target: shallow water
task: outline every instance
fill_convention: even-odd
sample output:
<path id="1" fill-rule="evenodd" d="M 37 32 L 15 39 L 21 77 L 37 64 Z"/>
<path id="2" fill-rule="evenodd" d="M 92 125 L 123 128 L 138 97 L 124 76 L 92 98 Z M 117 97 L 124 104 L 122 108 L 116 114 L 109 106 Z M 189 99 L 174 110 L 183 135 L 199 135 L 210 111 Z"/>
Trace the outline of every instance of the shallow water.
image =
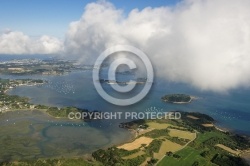
<path id="1" fill-rule="evenodd" d="M 95 122 L 87 123 L 80 120 L 74 121 L 66 119 L 56 119 L 47 115 L 46 113 L 39 111 L 13 111 L 2 114 L 0 117 L 0 141 L 2 142 L 0 148 L 0 161 L 15 159 L 22 159 L 47 157 L 70 156 L 79 156 L 91 152 L 100 148 L 106 147 L 121 143 L 128 140 L 132 136 L 129 132 L 123 129 L 118 128 L 114 129 L 109 126 L 103 126 L 98 123 L 99 127 L 96 127 L 97 123 Z"/>

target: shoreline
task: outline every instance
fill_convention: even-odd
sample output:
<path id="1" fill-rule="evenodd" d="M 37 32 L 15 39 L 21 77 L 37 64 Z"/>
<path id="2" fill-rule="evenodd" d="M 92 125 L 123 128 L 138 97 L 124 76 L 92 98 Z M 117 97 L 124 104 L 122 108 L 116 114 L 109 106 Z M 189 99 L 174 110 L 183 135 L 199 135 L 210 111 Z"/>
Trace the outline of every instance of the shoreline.
<path id="1" fill-rule="evenodd" d="M 213 125 L 217 130 L 222 132 L 225 133 L 229 133 L 234 135 L 238 135 L 246 138 L 250 140 L 250 133 L 243 133 L 245 132 L 240 133 L 236 131 L 233 129 L 227 127 L 223 127 L 223 126 L 224 125 L 220 126 L 217 124 L 215 124 L 218 122 L 216 122 L 214 123 L 213 124 Z M 212 115 L 211 117 L 213 118 Z"/>
<path id="2" fill-rule="evenodd" d="M 224 133 L 228 133 L 227 132 L 231 133 L 230 129 L 225 128 L 221 127 L 220 127 L 214 123 L 213 122 L 213 127 L 214 125 L 215 129 Z M 235 134 L 236 134 L 236 133 L 235 132 Z"/>
<path id="3" fill-rule="evenodd" d="M 130 143 L 134 141 L 138 136 L 136 130 L 132 129 L 128 129 L 122 128 L 125 130 L 129 131 L 130 135 L 130 138 L 129 138 L 125 141 L 121 143 L 117 144 L 112 145 L 116 147 L 123 145 L 127 143 Z M 106 149 L 111 147 L 105 147 L 107 148 L 103 148 Z"/>
<path id="4" fill-rule="evenodd" d="M 29 87 L 30 86 L 37 86 L 45 84 L 46 83 L 35 83 L 33 84 L 22 84 L 16 85 L 16 86 L 11 88 L 9 87 L 8 89 L 4 90 L 4 94 L 9 95 L 8 92 L 9 91 L 15 88 L 25 86 Z M 19 97 L 20 97 L 20 96 L 19 95 Z"/>
<path id="5" fill-rule="evenodd" d="M 62 119 L 66 120 L 69 118 L 65 117 L 56 117 L 52 115 L 47 112 L 48 109 L 32 108 L 22 108 L 20 109 L 10 109 L 0 112 L 3 114 L 8 112 L 21 111 L 39 111 L 44 113 L 50 117 L 56 119 Z M 232 134 L 236 135 L 236 134 L 241 136 L 246 137 L 250 140 L 250 134 L 244 133 L 237 133 L 237 132 L 225 127 L 218 126 L 216 123 L 216 121 L 213 123 L 212 123 L 216 130 L 221 131 L 219 132 L 227 133 L 227 132 Z M 132 139 L 131 137 L 128 141 L 133 141 L 133 140 L 138 137 L 138 134 L 136 130 L 132 129 L 125 129 L 130 131 Z M 30 98 L 28 98 L 29 102 L 29 104 L 36 105 L 31 103 L 30 102 Z M 12 89 L 13 88 L 10 88 L 6 90 L 5 91 L 8 91 Z M 77 119 L 73 119 L 73 121 L 78 121 Z M 8 92 L 4 93 L 7 95 L 9 95 Z M 213 117 L 207 114 L 205 115 L 207 115 L 213 118 Z M 23 85 L 21 86 L 25 86 L 27 85 Z M 31 86 L 35 86 L 37 85 L 33 85 Z M 179 103 L 177 104 L 181 104 L 183 103 Z M 20 95 L 19 97 L 21 97 Z M 198 113 L 200 113 L 199 111 Z M 125 143 L 127 143 L 126 141 Z"/>

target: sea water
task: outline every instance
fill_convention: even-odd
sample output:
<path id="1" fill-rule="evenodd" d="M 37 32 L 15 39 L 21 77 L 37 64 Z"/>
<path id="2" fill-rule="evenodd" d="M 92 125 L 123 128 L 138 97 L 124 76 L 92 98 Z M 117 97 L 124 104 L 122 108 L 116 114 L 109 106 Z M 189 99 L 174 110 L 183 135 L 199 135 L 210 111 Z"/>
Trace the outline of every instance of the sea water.
<path id="1" fill-rule="evenodd" d="M 71 106 L 88 109 L 92 111 L 96 110 L 104 112 L 124 112 L 128 111 L 139 112 L 143 112 L 148 110 L 155 111 L 163 110 L 164 111 L 179 111 L 198 112 L 207 114 L 211 116 L 216 120 L 216 124 L 219 126 L 241 134 L 250 135 L 250 128 L 248 127 L 250 122 L 250 89 L 246 89 L 242 88 L 233 90 L 226 93 L 217 93 L 199 90 L 186 84 L 173 82 L 158 78 L 155 79 L 151 90 L 145 98 L 136 104 L 128 106 L 117 106 L 109 103 L 98 94 L 93 84 L 92 75 L 92 70 L 86 70 L 82 71 L 74 71 L 66 75 L 58 76 L 51 76 L 31 75 L 27 76 L 1 75 L 0 78 L 20 79 L 24 78 L 39 79 L 43 79 L 49 81 L 46 84 L 37 86 L 21 86 L 8 91 L 9 95 L 16 95 L 29 97 L 31 103 L 62 107 L 65 106 Z M 35 138 L 34 146 L 37 148 L 36 155 L 28 155 L 24 156 L 11 152 L 6 152 L 5 157 L 20 158 L 20 159 L 58 156 L 81 155 L 93 152 L 94 150 L 107 147 L 127 141 L 132 137 L 128 130 L 119 128 L 119 123 L 129 121 L 129 119 L 96 120 L 87 122 L 79 121 L 74 121 L 67 119 L 56 119 L 44 113 L 24 111 L 19 113 L 13 112 L 9 112 L 0 116 L 1 123 L 0 124 L 1 129 L 9 129 L 9 136 L 15 138 L 18 134 L 13 131 L 23 130 L 25 122 L 27 132 L 20 134 L 28 138 Z M 191 95 L 199 98 L 188 104 L 171 104 L 162 101 L 161 97 L 167 94 L 173 93 L 182 93 Z M 110 86 L 106 84 L 102 84 L 108 92 L 115 94 Z M 142 84 L 134 91 L 129 95 L 134 95 L 138 93 L 144 85 Z M 120 75 L 121 78 L 127 75 Z M 5 136 L 1 133 L 1 137 Z"/>

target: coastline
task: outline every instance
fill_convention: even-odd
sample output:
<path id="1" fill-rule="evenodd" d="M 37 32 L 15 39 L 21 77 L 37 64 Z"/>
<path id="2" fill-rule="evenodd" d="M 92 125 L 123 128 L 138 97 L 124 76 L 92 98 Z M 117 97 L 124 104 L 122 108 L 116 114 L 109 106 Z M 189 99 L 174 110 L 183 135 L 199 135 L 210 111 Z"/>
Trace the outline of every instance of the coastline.
<path id="1" fill-rule="evenodd" d="M 250 140 L 250 135 L 240 134 L 229 129 L 224 127 L 219 126 L 214 123 L 213 124 L 213 125 L 215 128 L 217 130 L 224 133 L 228 133 L 234 135 L 239 135 L 249 140 Z M 250 165 L 250 149 L 245 149 L 247 150 L 239 150 L 239 152 L 238 156 L 244 160 L 244 161 Z"/>
<path id="2" fill-rule="evenodd" d="M 217 121 L 215 121 L 213 124 L 213 125 L 217 130 L 222 132 L 225 133 L 230 133 L 235 135 L 239 135 L 246 138 L 250 140 L 250 134 L 248 133 L 247 133 L 241 132 L 243 133 L 237 132 L 237 131 L 233 129 L 228 127 L 224 127 L 222 123 L 222 125 L 215 124 L 219 122 Z M 213 118 L 212 115 L 211 117 Z"/>
<path id="3" fill-rule="evenodd" d="M 230 132 L 231 134 L 231 131 L 230 130 L 226 128 L 220 127 L 214 123 L 213 124 L 213 125 L 215 128 L 216 129 L 219 131 L 223 132 L 224 133 Z M 232 133 L 235 134 L 237 133 Z"/>
<path id="4" fill-rule="evenodd" d="M 118 144 L 114 144 L 113 146 L 117 147 L 123 145 L 127 143 L 133 142 L 138 136 L 136 130 L 132 129 L 125 129 L 124 127 L 124 130 L 128 130 L 130 134 L 130 136 L 127 140 L 123 142 Z"/>
<path id="5" fill-rule="evenodd" d="M 11 111 L 20 111 L 24 110 L 29 111 L 40 111 L 53 118 L 58 119 L 67 119 L 67 117 L 56 117 L 52 115 L 47 112 L 47 109 L 31 108 L 25 108 L 27 109 L 21 108 L 23 109 L 9 109 L 5 111 L 1 112 L 3 113 Z M 222 127 L 216 124 L 216 121 L 213 125 L 217 130 L 222 132 L 224 133 L 228 132 L 232 134 L 238 134 L 242 136 L 246 136 L 246 137 L 250 138 L 250 136 L 246 134 L 240 134 L 229 129 L 225 127 Z M 121 143 L 123 144 L 133 141 L 134 139 L 138 137 L 138 133 L 133 129 L 128 129 L 130 132 L 132 136 L 128 140 L 127 142 Z M 186 104 L 190 103 L 194 100 L 198 99 L 198 97 L 192 96 L 189 102 L 171 102 L 169 103 L 180 104 Z M 46 84 L 44 83 L 41 83 L 37 84 L 30 85 L 22 84 L 18 86 L 35 86 L 43 84 Z M 13 89 L 14 88 L 9 88 L 4 91 L 4 93 L 7 95 L 9 95 L 8 92 L 9 91 Z M 28 97 L 29 103 L 29 104 L 33 104 L 29 102 L 31 101 L 30 100 Z M 73 120 L 76 121 L 78 120 Z M 117 146 L 116 144 L 115 146 Z"/>
<path id="6" fill-rule="evenodd" d="M 9 95 L 8 92 L 9 91 L 17 87 L 25 86 L 29 87 L 27 86 L 36 86 L 46 84 L 44 83 L 36 83 L 32 84 L 19 84 L 14 87 L 10 88 L 10 86 L 8 89 L 4 90 L 4 94 Z"/>

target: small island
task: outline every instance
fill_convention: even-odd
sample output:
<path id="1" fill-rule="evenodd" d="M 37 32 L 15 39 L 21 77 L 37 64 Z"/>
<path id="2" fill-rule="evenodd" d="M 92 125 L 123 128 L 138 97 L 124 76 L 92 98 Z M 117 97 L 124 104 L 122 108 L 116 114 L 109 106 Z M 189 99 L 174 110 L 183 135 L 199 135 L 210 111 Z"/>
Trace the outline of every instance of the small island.
<path id="1" fill-rule="evenodd" d="M 166 95 L 161 98 L 164 102 L 167 102 L 177 104 L 184 104 L 189 103 L 195 98 L 189 95 L 183 94 L 168 94 L 170 95 Z"/>

